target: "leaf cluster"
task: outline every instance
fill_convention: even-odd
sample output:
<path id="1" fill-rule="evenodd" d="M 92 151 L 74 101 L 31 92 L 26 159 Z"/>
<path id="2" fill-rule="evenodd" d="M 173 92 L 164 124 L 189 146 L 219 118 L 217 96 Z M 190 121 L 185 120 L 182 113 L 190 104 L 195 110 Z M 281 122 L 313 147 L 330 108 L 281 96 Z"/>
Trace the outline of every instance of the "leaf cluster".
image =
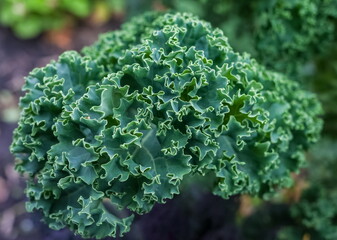
<path id="1" fill-rule="evenodd" d="M 290 173 L 298 170 L 304 163 L 304 152 L 318 137 L 322 123 L 319 117 L 321 108 L 314 94 L 300 89 L 299 85 L 280 74 L 268 71 L 247 55 L 241 55 L 233 51 L 222 31 L 190 14 L 168 14 L 149 13 L 134 19 L 124 25 L 121 30 L 102 35 L 96 43 L 84 49 L 82 54 L 73 51 L 64 53 L 55 61 L 42 68 L 34 69 L 27 78 L 24 88 L 26 95 L 19 101 L 22 111 L 11 149 L 17 160 L 16 169 L 29 177 L 26 191 L 29 201 L 26 206 L 30 211 L 40 210 L 49 226 L 57 230 L 66 226 L 84 237 L 101 237 L 121 235 L 129 230 L 133 217 L 132 213 L 142 214 L 149 212 L 156 203 L 162 203 L 178 194 L 183 181 L 195 175 L 208 176 L 212 181 L 211 192 L 224 198 L 243 193 L 264 196 L 291 184 Z"/>

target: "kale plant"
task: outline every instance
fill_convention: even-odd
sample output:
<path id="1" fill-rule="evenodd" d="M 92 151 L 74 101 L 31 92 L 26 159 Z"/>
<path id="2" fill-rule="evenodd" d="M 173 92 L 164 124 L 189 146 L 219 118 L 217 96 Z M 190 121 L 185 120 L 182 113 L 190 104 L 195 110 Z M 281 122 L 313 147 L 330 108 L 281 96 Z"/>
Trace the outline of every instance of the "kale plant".
<path id="1" fill-rule="evenodd" d="M 317 140 L 322 125 L 319 116 L 321 109 L 316 97 L 310 93 L 300 89 L 299 85 L 280 74 L 269 71 L 248 56 L 239 54 L 233 51 L 222 31 L 189 14 L 171 13 L 164 14 L 150 13 L 126 23 L 121 30 L 102 35 L 97 43 L 85 49 L 82 54 L 72 51 L 62 54 L 59 59 L 42 68 L 34 69 L 27 78 L 24 88 L 26 95 L 19 101 L 22 111 L 11 149 L 16 157 L 16 169 L 28 177 L 27 195 L 29 199 L 27 206 L 29 211 L 40 210 L 49 226 L 54 229 L 68 227 L 84 237 L 102 237 L 121 235 L 129 230 L 133 217 L 131 213 L 142 214 L 149 212 L 155 203 L 164 203 L 179 193 L 181 184 L 198 175 L 212 181 L 211 192 L 224 198 L 237 194 L 247 194 L 267 196 L 280 188 L 291 185 L 290 173 L 298 170 L 304 163 L 304 152 L 310 144 Z"/>

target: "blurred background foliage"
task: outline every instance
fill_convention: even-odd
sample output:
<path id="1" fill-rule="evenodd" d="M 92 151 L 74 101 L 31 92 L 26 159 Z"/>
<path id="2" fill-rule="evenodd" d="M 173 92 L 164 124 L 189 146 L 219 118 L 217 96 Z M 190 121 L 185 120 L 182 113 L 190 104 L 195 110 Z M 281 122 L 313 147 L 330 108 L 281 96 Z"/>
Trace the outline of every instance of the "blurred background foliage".
<path id="1" fill-rule="evenodd" d="M 68 230 L 56 231 L 49 230 L 39 219 L 39 214 L 26 214 L 24 206 L 24 181 L 13 171 L 13 159 L 8 150 L 19 113 L 17 104 L 24 78 L 32 68 L 42 66 L 65 50 L 70 49 L 78 50 L 96 40 L 98 33 L 116 29 L 125 21 L 131 17 L 149 10 L 164 11 L 169 10 L 191 12 L 210 22 L 224 31 L 234 49 L 240 52 L 247 52 L 270 69 L 280 72 L 301 83 L 304 87 L 316 92 L 322 103 L 325 112 L 324 117 L 325 123 L 321 141 L 307 153 L 308 167 L 301 172 L 294 174 L 294 187 L 280 192 L 266 201 L 247 196 L 239 196 L 226 201 L 213 196 L 197 185 L 163 206 L 156 206 L 154 210 L 147 215 L 138 217 L 135 222 L 135 228 L 123 239 L 243 239 L 312 240 L 337 239 L 337 190 L 335 173 L 337 166 L 337 0 L 259 0 L 253 1 L 237 0 L 0 0 L 0 7 L 0 185 L 0 240 L 19 239 L 81 239 L 72 235 Z"/>
<path id="2" fill-rule="evenodd" d="M 42 32 L 54 29 L 59 29 L 73 23 L 75 20 L 87 17 L 93 13 L 98 14 L 97 19 L 93 20 L 106 20 L 112 12 L 121 12 L 123 9 L 123 0 L 74 0 L 70 1 L 66 0 L 4 0 L 1 2 L 0 17 L 0 22 L 5 26 L 11 27 L 17 36 L 21 38 L 31 38 L 36 36 Z"/>

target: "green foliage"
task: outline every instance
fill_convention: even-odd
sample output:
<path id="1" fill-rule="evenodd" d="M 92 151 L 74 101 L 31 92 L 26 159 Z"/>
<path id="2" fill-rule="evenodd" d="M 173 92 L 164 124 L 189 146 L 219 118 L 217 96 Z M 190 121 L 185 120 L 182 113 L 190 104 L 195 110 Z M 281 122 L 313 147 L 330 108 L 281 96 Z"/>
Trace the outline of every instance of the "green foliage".
<path id="1" fill-rule="evenodd" d="M 321 140 L 319 144 L 312 149 L 309 164 L 309 177 L 311 184 L 309 188 L 305 190 L 299 202 L 291 206 L 291 215 L 295 222 L 294 226 L 290 226 L 279 233 L 279 239 L 296 239 L 295 236 L 299 234 L 309 234 L 313 240 L 320 239 L 329 240 L 333 240 L 337 238 L 337 189 L 335 181 L 335 173 L 337 169 L 337 141 L 326 138 Z"/>
<path id="2" fill-rule="evenodd" d="M 163 0 L 164 4 L 169 7 L 178 11 L 183 11 L 192 12 L 206 19 L 216 26 L 220 27 L 230 39 L 230 42 L 237 51 L 247 51 L 269 68 L 289 74 L 296 77 L 302 71 L 304 71 L 303 66 L 315 56 L 328 51 L 329 46 L 335 38 L 335 25 L 337 14 L 335 10 L 337 7 L 337 0 L 268 0 L 248 1 L 240 0 L 236 1 L 232 0 L 213 0 L 209 1 L 203 0 L 177 0 L 169 1 Z"/>
<path id="3" fill-rule="evenodd" d="M 17 159 L 16 170 L 28 174 L 29 182 L 26 192 L 29 199 L 27 210 L 41 210 L 47 223 L 56 230 L 66 226 L 84 237 L 101 237 L 121 235 L 129 230 L 133 215 L 129 215 L 126 209 L 139 214 L 149 212 L 155 203 L 162 203 L 178 194 L 183 181 L 194 175 L 210 176 L 213 180 L 212 192 L 224 198 L 243 193 L 265 196 L 291 183 L 290 173 L 299 169 L 303 165 L 305 149 L 318 138 L 322 123 L 318 116 L 322 111 L 315 96 L 300 89 L 298 84 L 281 75 L 267 70 L 246 55 L 235 53 L 221 31 L 189 14 L 166 14 L 150 13 L 135 19 L 124 25 L 121 30 L 102 35 L 98 42 L 84 50 L 82 55 L 75 52 L 65 52 L 59 59 L 43 68 L 33 70 L 26 79 L 25 89 L 26 95 L 19 101 L 22 111 L 11 149 Z"/>
<path id="4" fill-rule="evenodd" d="M 268 67 L 281 71 L 285 71 L 294 74 L 301 70 L 302 65 L 309 61 L 315 56 L 326 52 L 334 39 L 335 26 L 334 22 L 337 16 L 336 7 L 337 9 L 337 0 L 274 0 L 272 1 L 260 1 L 257 7 L 255 19 L 256 30 L 255 43 L 258 54 L 258 58 Z"/>
<path id="5" fill-rule="evenodd" d="M 218 27 L 224 31 L 225 35 L 229 38 L 229 42 L 234 49 L 241 52 L 247 52 L 254 55 L 256 54 L 253 40 L 254 24 L 252 24 L 254 13 L 254 1 L 238 0 L 161 0 L 164 5 L 169 8 L 181 12 L 190 12 L 212 23 L 213 26 Z"/>
<path id="6" fill-rule="evenodd" d="M 315 69 L 314 73 L 307 78 L 311 84 L 311 88 L 315 90 L 318 95 L 319 99 L 322 103 L 323 108 L 325 113 L 324 118 L 324 133 L 336 139 L 337 135 L 337 124 L 336 126 L 337 110 L 335 104 L 337 101 L 337 58 L 336 56 L 337 52 L 337 48 L 335 47 L 329 50 L 331 51 L 323 57 L 317 58 L 315 61 Z"/>
<path id="7" fill-rule="evenodd" d="M 277 232 L 275 239 L 280 240 L 294 240 L 301 239 L 324 240 L 335 240 L 337 236 L 337 191 L 335 175 L 337 168 L 337 140 L 325 137 L 308 152 L 309 157 L 307 173 L 309 182 L 309 186 L 301 193 L 300 199 L 295 202 L 281 203 L 265 203 L 261 206 L 257 208 L 255 212 L 245 220 L 242 228 L 245 239 L 249 240 L 260 239 L 265 232 L 261 232 L 262 227 Z"/>
<path id="8" fill-rule="evenodd" d="M 265 231 L 260 230 L 266 228 L 277 233 L 274 239 L 281 240 L 296 240 L 300 239 L 323 240 L 335 240 L 337 237 L 337 190 L 335 178 L 335 174 L 337 167 L 337 141 L 327 137 L 325 137 L 308 152 L 309 157 L 307 173 L 309 182 L 309 186 L 302 192 L 299 200 L 287 204 L 273 203 L 265 203 L 261 206 L 257 208 L 255 212 L 245 220 L 242 229 L 244 237 L 248 240 L 261 239 Z"/>
<path id="9" fill-rule="evenodd" d="M 121 0 L 76 0 L 2 0 L 0 3 L 0 24 L 11 27 L 17 36 L 21 38 L 32 38 L 44 31 L 63 27 L 70 20 L 75 17 L 81 18 L 86 17 L 95 9 L 95 5 L 103 2 L 106 6 L 112 8 L 110 9 L 120 8 Z"/>

